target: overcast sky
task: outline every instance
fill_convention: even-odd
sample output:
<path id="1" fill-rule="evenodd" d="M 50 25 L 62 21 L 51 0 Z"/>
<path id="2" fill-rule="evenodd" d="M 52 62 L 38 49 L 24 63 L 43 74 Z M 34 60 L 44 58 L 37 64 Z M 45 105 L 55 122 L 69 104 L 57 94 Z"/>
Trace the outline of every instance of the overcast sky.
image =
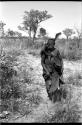
<path id="1" fill-rule="evenodd" d="M 51 14 L 53 17 L 45 21 L 40 24 L 40 27 L 42 27 L 46 29 L 49 35 L 49 36 L 54 37 L 54 34 L 63 30 L 66 28 L 74 28 L 74 26 L 76 26 L 80 28 L 81 26 L 82 10 L 82 6 L 81 2 L 74 2 L 68 1 L 70 2 L 64 1 L 57 1 L 59 2 L 55 1 L 20 1 L 16 2 L 14 1 L 8 2 L 9 1 L 5 2 L 0 2 L 0 20 L 1 20 L 6 23 L 5 30 L 7 30 L 9 28 L 13 30 L 18 30 L 17 26 L 21 24 L 23 20 L 22 18 L 24 14 L 24 12 L 25 10 L 30 11 L 32 9 L 38 10 L 36 9 L 43 11 L 43 10 L 47 10 L 49 14 Z"/>

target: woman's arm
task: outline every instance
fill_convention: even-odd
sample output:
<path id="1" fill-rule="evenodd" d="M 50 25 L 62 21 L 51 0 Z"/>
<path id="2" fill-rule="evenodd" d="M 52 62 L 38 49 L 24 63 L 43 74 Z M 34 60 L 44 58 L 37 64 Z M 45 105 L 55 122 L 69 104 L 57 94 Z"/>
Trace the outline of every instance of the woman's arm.
<path id="1" fill-rule="evenodd" d="M 44 70 L 46 71 L 47 75 L 49 75 L 49 72 L 45 64 L 45 53 L 43 52 L 41 52 L 41 64 Z"/>
<path id="2" fill-rule="evenodd" d="M 44 57 L 42 57 L 41 62 L 41 64 L 44 70 L 46 71 L 47 75 L 49 75 L 50 74 L 44 62 L 44 58 L 43 60 Z"/>

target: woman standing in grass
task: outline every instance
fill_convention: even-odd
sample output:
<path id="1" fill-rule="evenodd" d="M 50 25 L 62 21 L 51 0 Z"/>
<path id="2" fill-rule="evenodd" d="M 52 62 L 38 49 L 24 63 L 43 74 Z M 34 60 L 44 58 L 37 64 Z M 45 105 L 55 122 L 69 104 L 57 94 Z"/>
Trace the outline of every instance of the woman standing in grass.
<path id="1" fill-rule="evenodd" d="M 45 80 L 46 88 L 50 101 L 51 99 L 54 103 L 57 99 L 60 100 L 61 98 L 60 84 L 64 84 L 63 80 L 62 82 L 63 67 L 63 63 L 62 58 L 59 52 L 54 46 L 55 46 L 55 42 L 59 35 L 61 35 L 61 33 L 57 33 L 54 39 L 49 39 L 47 43 L 46 43 L 44 47 L 41 51 L 41 62 L 43 69 L 43 76 Z"/>

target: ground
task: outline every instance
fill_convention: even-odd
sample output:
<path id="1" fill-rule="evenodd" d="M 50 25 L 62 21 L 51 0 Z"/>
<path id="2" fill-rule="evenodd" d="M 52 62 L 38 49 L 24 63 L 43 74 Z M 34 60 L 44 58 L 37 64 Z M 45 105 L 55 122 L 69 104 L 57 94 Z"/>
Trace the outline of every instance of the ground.
<path id="1" fill-rule="evenodd" d="M 28 71 L 29 69 L 29 73 L 30 73 L 34 84 L 29 87 L 32 87 L 34 90 L 34 88 L 38 88 L 40 92 L 40 96 L 42 97 L 42 101 L 39 105 L 39 106 L 33 109 L 31 113 L 26 116 L 19 117 L 15 118 L 9 120 L 8 122 L 12 122 L 16 123 L 20 122 L 25 123 L 25 122 L 29 123 L 36 122 L 42 122 L 45 117 L 47 116 L 51 117 L 51 115 L 53 115 L 57 109 L 61 109 L 61 108 L 66 106 L 65 100 L 62 100 L 62 102 L 56 102 L 55 104 L 49 100 L 48 96 L 46 91 L 45 84 L 44 80 L 42 76 L 42 70 L 41 61 L 40 57 L 37 57 L 30 54 L 28 54 L 28 51 L 24 51 L 24 55 L 20 55 L 18 58 L 17 65 L 18 63 L 18 66 L 14 68 L 16 69 L 17 71 L 19 67 L 23 67 L 22 68 L 27 70 Z M 64 60 L 64 80 L 65 80 L 71 75 L 75 75 L 73 74 L 78 73 L 82 74 L 82 60 L 76 62 L 68 61 Z M 74 105 L 74 101 L 76 102 L 79 107 L 80 115 L 81 116 L 79 120 L 79 122 L 82 122 L 82 85 L 80 86 L 74 86 L 70 84 L 70 86 L 72 86 L 73 97 L 71 103 L 72 105 L 72 101 Z M 82 78 L 81 81 L 82 83 Z"/>

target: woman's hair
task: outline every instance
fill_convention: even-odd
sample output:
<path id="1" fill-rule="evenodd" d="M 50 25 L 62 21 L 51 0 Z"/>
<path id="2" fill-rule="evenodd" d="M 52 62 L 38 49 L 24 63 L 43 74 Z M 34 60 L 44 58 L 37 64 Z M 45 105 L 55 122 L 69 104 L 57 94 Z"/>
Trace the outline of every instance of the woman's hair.
<path id="1" fill-rule="evenodd" d="M 48 39 L 47 46 L 49 46 L 51 44 L 55 45 L 55 39 Z"/>

